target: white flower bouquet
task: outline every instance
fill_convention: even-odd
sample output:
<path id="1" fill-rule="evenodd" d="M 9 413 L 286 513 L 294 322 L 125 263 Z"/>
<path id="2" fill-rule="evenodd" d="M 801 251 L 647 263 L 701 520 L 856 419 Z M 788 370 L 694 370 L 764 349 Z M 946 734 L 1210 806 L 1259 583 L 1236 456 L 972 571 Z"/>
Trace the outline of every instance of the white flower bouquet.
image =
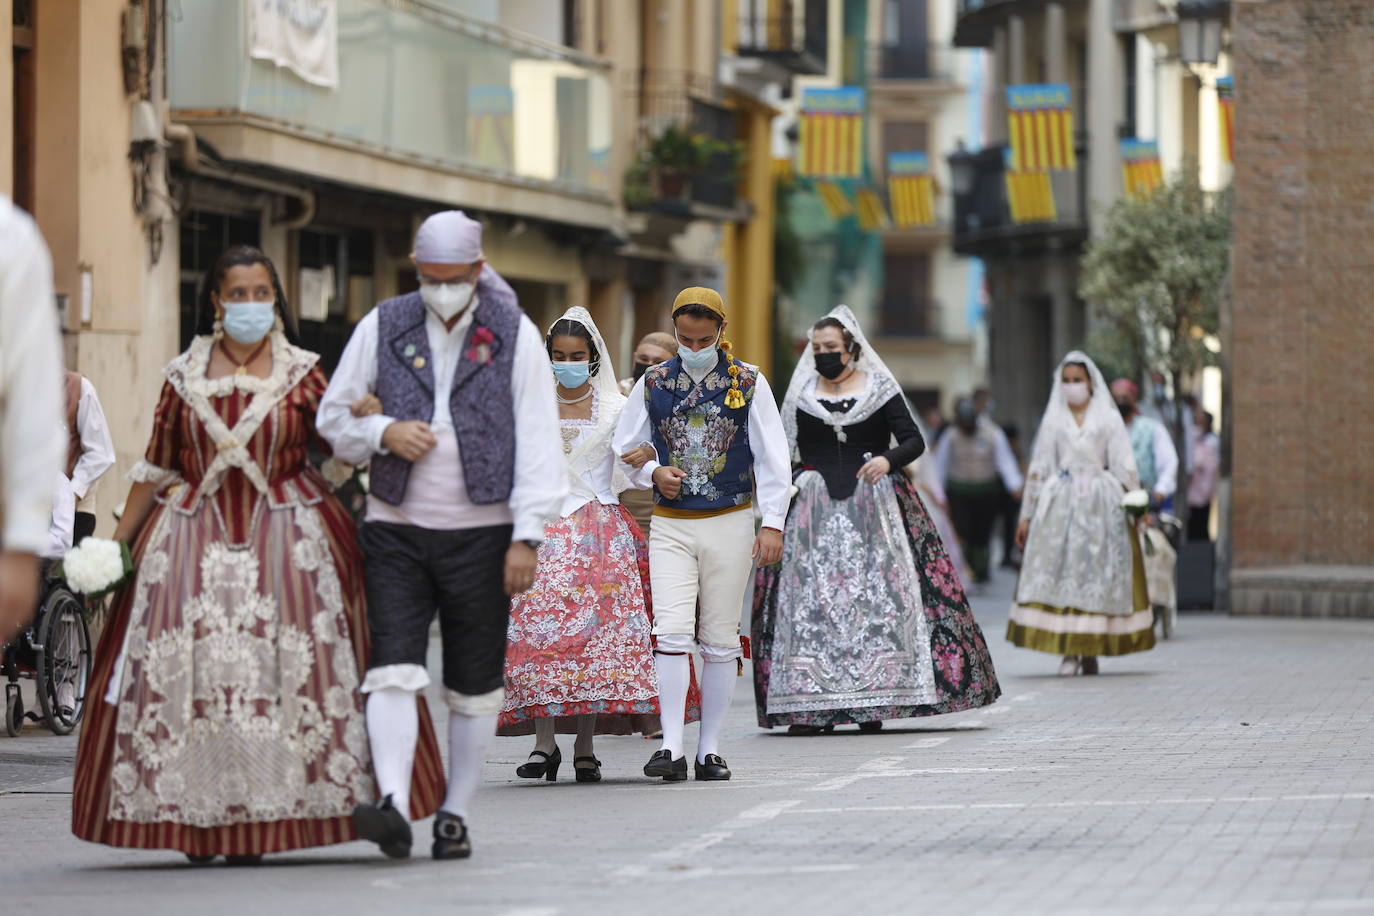
<path id="1" fill-rule="evenodd" d="M 1145 489 L 1135 489 L 1124 494 L 1121 504 L 1126 513 L 1136 520 L 1140 518 L 1148 511 L 1150 504 L 1150 495 Z"/>
<path id="2" fill-rule="evenodd" d="M 73 590 L 90 598 L 98 598 L 123 586 L 132 578 L 133 566 L 130 550 L 126 542 L 92 537 L 88 537 L 79 545 L 68 552 L 57 569 L 57 573 Z"/>

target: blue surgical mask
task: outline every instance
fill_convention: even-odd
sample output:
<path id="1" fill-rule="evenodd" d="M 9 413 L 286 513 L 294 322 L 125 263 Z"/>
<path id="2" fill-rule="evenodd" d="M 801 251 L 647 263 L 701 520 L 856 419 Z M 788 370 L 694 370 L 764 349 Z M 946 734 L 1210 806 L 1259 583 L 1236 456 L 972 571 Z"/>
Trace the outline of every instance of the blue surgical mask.
<path id="1" fill-rule="evenodd" d="M 559 385 L 566 389 L 576 389 L 587 383 L 590 377 L 589 361 L 578 361 L 576 362 L 551 362 L 552 369 Z"/>
<path id="2" fill-rule="evenodd" d="M 685 368 L 691 371 L 701 371 L 714 365 L 718 360 L 719 335 L 716 342 L 695 352 L 679 342 L 678 354 Z"/>
<path id="3" fill-rule="evenodd" d="M 258 344 L 272 329 L 276 320 L 276 315 L 274 301 L 254 302 L 228 303 L 224 304 L 224 316 L 222 320 L 224 331 L 237 342 L 244 345 Z"/>

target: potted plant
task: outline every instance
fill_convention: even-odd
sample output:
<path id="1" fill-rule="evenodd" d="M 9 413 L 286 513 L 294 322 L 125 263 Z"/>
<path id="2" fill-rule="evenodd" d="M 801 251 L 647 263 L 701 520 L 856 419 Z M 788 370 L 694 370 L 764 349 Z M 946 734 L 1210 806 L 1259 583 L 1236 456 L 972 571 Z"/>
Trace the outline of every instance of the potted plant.
<path id="1" fill-rule="evenodd" d="M 670 124 L 650 141 L 645 151 L 646 160 L 656 177 L 660 195 L 665 198 L 676 199 L 684 196 L 689 179 L 703 170 L 707 164 L 710 140 L 677 124 Z"/>

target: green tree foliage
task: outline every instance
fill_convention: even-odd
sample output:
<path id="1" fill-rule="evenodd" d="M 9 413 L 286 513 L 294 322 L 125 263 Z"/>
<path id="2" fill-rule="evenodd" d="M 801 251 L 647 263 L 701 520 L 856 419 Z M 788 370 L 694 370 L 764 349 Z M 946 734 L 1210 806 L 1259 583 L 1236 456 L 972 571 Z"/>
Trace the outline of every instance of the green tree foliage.
<path id="1" fill-rule="evenodd" d="M 1103 326 L 1088 343 L 1093 356 L 1124 374 L 1138 378 L 1146 371 L 1158 371 L 1176 383 L 1215 362 L 1215 356 L 1204 341 L 1219 331 L 1219 307 L 1226 290 L 1230 245 L 1230 194 L 1205 194 L 1186 168 L 1147 197 L 1122 197 L 1107 211 L 1105 231 L 1089 247 L 1082 262 L 1079 291 Z"/>

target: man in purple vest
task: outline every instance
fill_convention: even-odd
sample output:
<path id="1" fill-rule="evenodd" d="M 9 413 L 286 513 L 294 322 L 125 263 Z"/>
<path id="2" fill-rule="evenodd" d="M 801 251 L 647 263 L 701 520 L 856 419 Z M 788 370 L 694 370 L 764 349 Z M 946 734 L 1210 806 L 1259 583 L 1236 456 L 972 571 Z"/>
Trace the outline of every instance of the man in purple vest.
<path id="1" fill-rule="evenodd" d="M 480 225 L 458 210 L 429 216 L 416 235 L 414 254 L 420 290 L 382 302 L 357 325 L 318 411 L 318 428 L 342 461 L 372 464 L 366 520 L 359 537 L 365 558 L 371 653 L 364 685 L 368 731 L 381 803 L 360 805 L 353 816 L 359 833 L 394 858 L 410 855 L 409 796 L 418 730 L 416 694 L 430 683 L 425 665 L 430 623 L 438 612 L 443 640 L 443 680 L 449 713 L 449 790 L 435 820 L 432 852 L 435 859 L 466 858 L 472 853 L 465 821 L 503 701 L 503 669 L 510 596 L 530 587 L 545 521 L 557 516 L 566 491 L 565 475 L 546 473 L 562 461 L 553 385 L 541 336 L 517 304 L 512 288 L 482 259 Z M 372 394 L 381 411 L 358 417 L 350 407 Z"/>
<path id="2" fill-rule="evenodd" d="M 727 781 L 732 773 L 719 752 L 719 740 L 743 652 L 739 629 L 743 600 L 755 563 L 771 564 L 780 560 L 791 484 L 790 447 L 768 382 L 757 368 L 735 359 L 723 334 L 727 324 L 723 300 L 715 290 L 693 286 L 677 295 L 672 314 L 679 349 L 672 360 L 649 368 L 632 390 L 618 424 L 614 445 L 618 455 L 649 442 L 657 454 L 636 472 L 640 486 L 654 485 L 655 502 L 649 548 L 656 663 L 659 680 L 663 744 L 644 768 L 645 775 L 673 782 L 688 778 L 682 727 L 690 676 L 689 653 L 698 648 L 703 658 L 701 725 L 694 769 L 696 780 Z M 755 492 L 762 521 L 757 531 L 753 512 Z"/>

